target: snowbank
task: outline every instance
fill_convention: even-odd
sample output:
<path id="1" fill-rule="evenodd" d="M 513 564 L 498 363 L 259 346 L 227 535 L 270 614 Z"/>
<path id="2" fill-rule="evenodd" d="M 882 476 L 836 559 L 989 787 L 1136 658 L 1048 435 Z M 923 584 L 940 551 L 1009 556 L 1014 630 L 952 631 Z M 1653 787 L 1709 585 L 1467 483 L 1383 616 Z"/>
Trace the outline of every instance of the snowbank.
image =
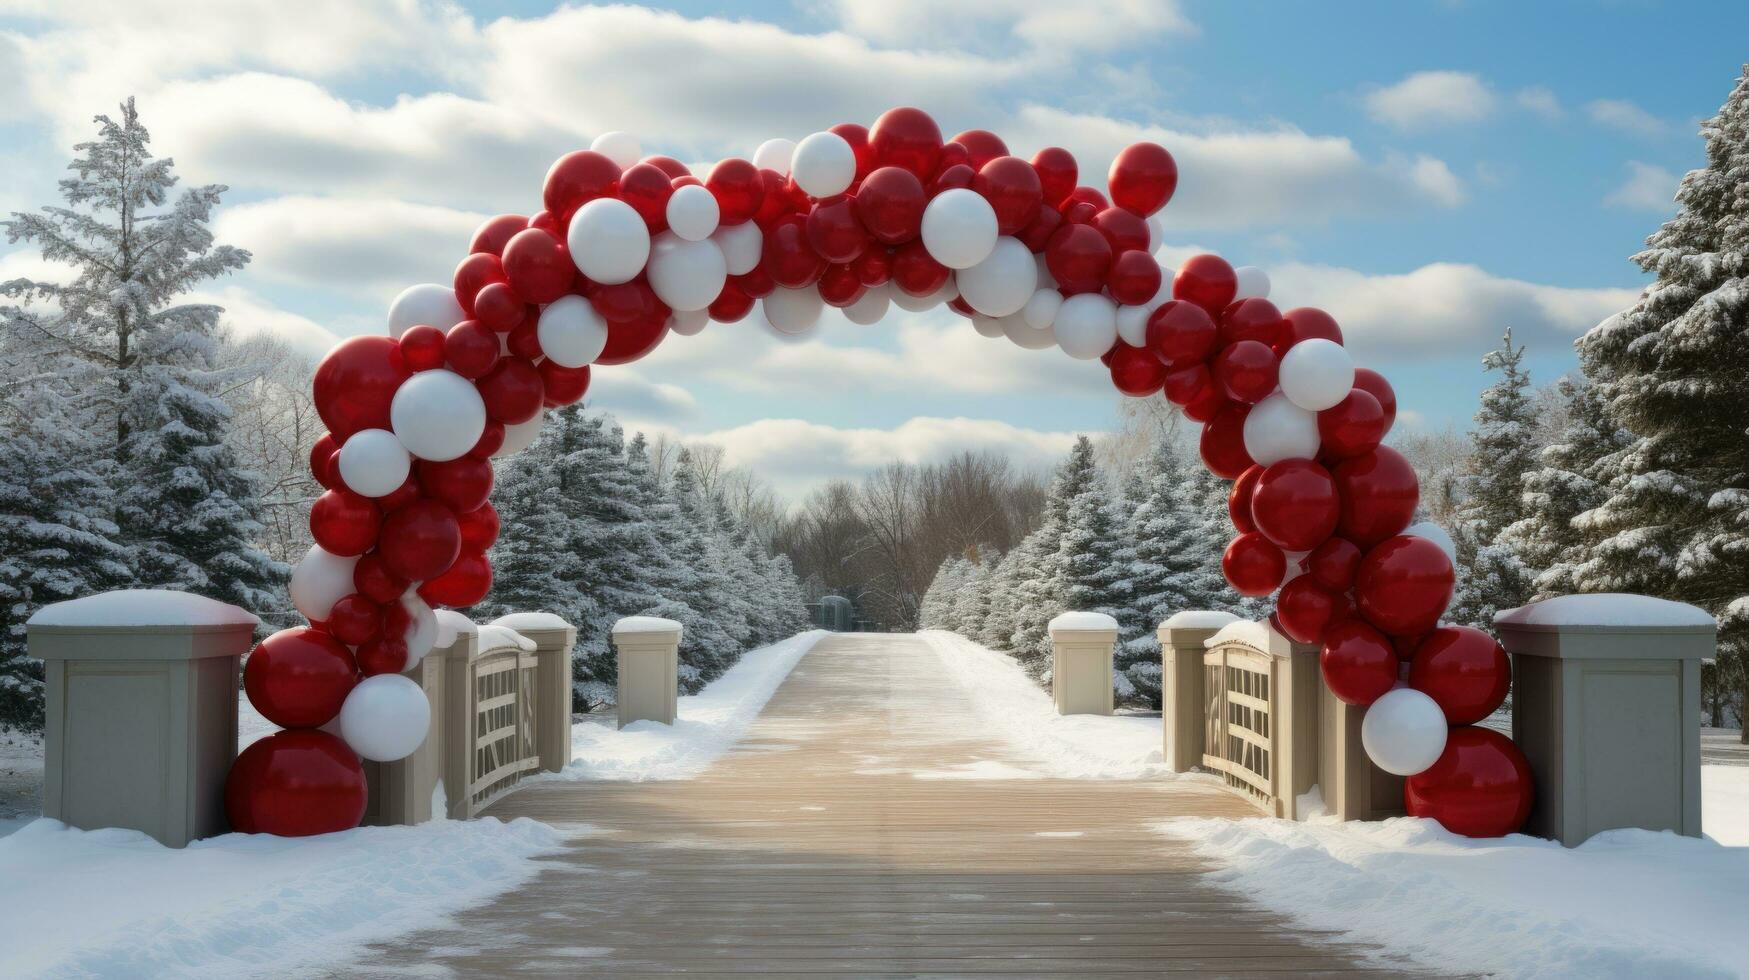
<path id="1" fill-rule="evenodd" d="M 483 652 L 493 649 L 512 647 L 531 652 L 537 649 L 537 644 L 509 627 L 492 624 L 478 626 L 479 638 L 478 651 Z"/>
<path id="2" fill-rule="evenodd" d="M 611 631 L 614 634 L 653 633 L 680 633 L 683 625 L 675 620 L 649 616 L 632 616 L 622 618 L 616 621 Z"/>
<path id="3" fill-rule="evenodd" d="M 201 976 L 280 976 L 344 961 L 366 944 L 431 926 L 530 879 L 541 867 L 536 857 L 559 850 L 561 838 L 554 829 L 530 820 L 435 821 L 415 827 L 367 828 L 299 840 L 233 833 L 172 850 L 133 830 L 80 831 L 43 818 L 0 841 L 0 975 Z"/>
<path id="4" fill-rule="evenodd" d="M 563 772 L 536 778 L 562 779 L 647 780 L 686 779 L 700 774 L 739 739 L 798 661 L 829 633 L 817 629 L 747 653 L 723 675 L 696 694 L 678 698 L 676 723 L 671 727 L 644 720 L 618 730 L 597 720 L 573 725 L 571 763 Z"/>
<path id="5" fill-rule="evenodd" d="M 1627 830 L 1602 833 L 1577 849 L 1521 835 L 1481 842 L 1449 834 L 1432 821 L 1404 817 L 1377 823 L 1298 823 L 1269 819 L 1179 819 L 1158 825 L 1163 833 L 1191 841 L 1198 852 L 1224 866 L 1210 876 L 1308 928 L 1341 931 L 1347 939 L 1379 944 L 1386 952 L 1430 968 L 1514 976 L 1606 978 L 1740 976 L 1749 962 L 1749 933 L 1741 928 L 1742 909 L 1749 905 L 1749 850 L 1667 833 Z"/>
<path id="6" fill-rule="evenodd" d="M 1233 641 L 1263 651 L 1269 651 L 1272 630 L 1266 622 L 1235 619 L 1222 628 L 1205 642 L 1205 646 L 1211 649 Z"/>
<path id="7" fill-rule="evenodd" d="M 1114 617 L 1103 613 L 1070 611 L 1057 615 L 1048 624 L 1048 631 L 1088 631 L 1117 630 L 1118 624 Z"/>
<path id="8" fill-rule="evenodd" d="M 1749 766 L 1735 765 L 1703 765 L 1701 769 L 1703 833 L 1724 845 L 1749 848 Z"/>
<path id="9" fill-rule="evenodd" d="M 175 590 L 131 589 L 97 594 L 45 605 L 29 618 L 27 625 L 70 628 L 153 626 L 204 626 L 259 625 L 259 618 L 241 608 L 209 598 Z"/>
<path id="10" fill-rule="evenodd" d="M 1641 595 L 1606 593 L 1562 596 L 1499 612 L 1493 621 L 1498 625 L 1541 626 L 1566 626 L 1710 627 L 1716 625 L 1712 616 L 1698 607 L 1674 601 Z"/>
<path id="11" fill-rule="evenodd" d="M 556 614 L 544 612 L 523 612 L 508 614 L 493 620 L 490 625 L 502 626 L 519 631 L 526 629 L 543 630 L 559 630 L 570 628 L 571 624 Z"/>
<path id="12" fill-rule="evenodd" d="M 1240 617 L 1224 612 L 1205 610 L 1186 610 L 1175 613 L 1160 624 L 1165 628 L 1205 629 L 1220 629 L 1232 623 L 1240 621 Z"/>
<path id="13" fill-rule="evenodd" d="M 449 647 L 460 635 L 478 635 L 478 626 L 465 615 L 447 608 L 439 608 L 433 611 L 438 625 L 437 637 L 434 643 L 435 647 Z"/>

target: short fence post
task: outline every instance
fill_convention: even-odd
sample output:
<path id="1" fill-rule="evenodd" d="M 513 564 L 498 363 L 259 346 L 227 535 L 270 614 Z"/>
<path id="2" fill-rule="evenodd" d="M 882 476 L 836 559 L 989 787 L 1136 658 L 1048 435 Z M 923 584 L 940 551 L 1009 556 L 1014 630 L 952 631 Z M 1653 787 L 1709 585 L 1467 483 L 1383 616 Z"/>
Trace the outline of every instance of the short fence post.
<path id="1" fill-rule="evenodd" d="M 1187 772 L 1202 764 L 1204 752 L 1204 670 L 1205 642 L 1223 627 L 1239 618 L 1228 613 L 1209 611 L 1180 611 L 1162 622 L 1157 630 L 1162 658 L 1163 749 L 1167 765 L 1173 772 Z"/>
<path id="2" fill-rule="evenodd" d="M 1053 619 L 1048 628 L 1053 647 L 1052 670 L 1053 697 L 1058 715 L 1079 714 L 1110 715 L 1114 708 L 1113 663 L 1118 631 L 1116 619 L 1106 614 L 1083 612 L 1066 612 Z"/>
<path id="3" fill-rule="evenodd" d="M 449 659 L 459 657 L 465 661 L 478 637 L 474 627 L 459 614 L 441 610 L 438 616 L 455 617 L 448 625 L 459 626 L 452 643 L 429 651 L 406 675 L 422 687 L 431 706 L 430 725 L 425 741 L 410 757 L 390 763 L 364 762 L 371 797 L 364 822 L 373 825 L 413 825 L 446 815 L 436 811 L 436 789 L 442 784 L 446 801 L 453 789 L 445 780 L 448 730 L 461 722 L 445 710 L 448 705 L 445 684 Z"/>
<path id="4" fill-rule="evenodd" d="M 547 613 L 519 613 L 497 618 L 492 624 L 511 628 L 536 644 L 537 671 L 535 717 L 535 742 L 541 770 L 555 772 L 563 770 L 571 758 L 572 675 L 571 658 L 576 636 L 575 628 L 558 616 Z"/>
<path id="5" fill-rule="evenodd" d="M 649 720 L 672 725 L 677 714 L 678 647 L 682 636 L 681 624 L 672 620 L 639 616 L 620 619 L 611 631 L 618 659 L 617 722 L 620 728 L 637 721 Z"/>
<path id="6" fill-rule="evenodd" d="M 477 631 L 458 636 L 457 642 L 444 650 L 441 663 L 443 701 L 432 705 L 433 715 L 442 714 L 441 749 L 442 777 L 449 819 L 466 819 L 472 816 L 472 786 L 475 769 L 475 741 L 477 694 L 471 667 L 479 652 L 480 638 Z"/>
<path id="7" fill-rule="evenodd" d="M 1535 802 L 1524 831 L 1575 847 L 1599 831 L 1622 828 L 1669 830 L 1692 837 L 1701 835 L 1699 679 L 1701 660 L 1714 654 L 1717 624 L 1704 609 L 1640 595 L 1565 595 L 1500 613 L 1494 621 L 1501 643 L 1513 657 L 1512 732 L 1535 777 Z"/>
<path id="8" fill-rule="evenodd" d="M 1377 820 L 1404 814 L 1403 789 L 1404 780 L 1375 766 L 1365 752 L 1361 738 L 1361 728 L 1367 708 L 1342 702 L 1323 684 L 1320 670 L 1316 672 L 1319 715 L 1318 762 L 1319 786 L 1327 811 L 1341 820 Z"/>
<path id="9" fill-rule="evenodd" d="M 125 590 L 44 606 L 26 624 L 29 654 L 45 662 L 46 698 L 44 815 L 83 829 L 118 827 L 139 830 L 174 848 L 227 830 L 223 801 L 225 779 L 237 752 L 238 659 L 249 650 L 258 618 L 244 610 L 211 599 L 168 590 Z"/>

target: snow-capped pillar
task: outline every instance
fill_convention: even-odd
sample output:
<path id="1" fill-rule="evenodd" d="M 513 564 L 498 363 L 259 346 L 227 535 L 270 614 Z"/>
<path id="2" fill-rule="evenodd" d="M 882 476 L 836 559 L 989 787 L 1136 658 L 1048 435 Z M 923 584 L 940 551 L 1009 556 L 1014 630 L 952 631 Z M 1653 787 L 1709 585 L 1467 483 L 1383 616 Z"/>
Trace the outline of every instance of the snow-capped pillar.
<path id="1" fill-rule="evenodd" d="M 1194 610 L 1177 612 L 1160 624 L 1157 631 L 1162 657 L 1163 749 L 1167 765 L 1175 772 L 1187 772 L 1201 765 L 1204 752 L 1205 711 L 1204 670 L 1205 643 L 1220 629 L 1238 618 L 1226 612 Z"/>
<path id="2" fill-rule="evenodd" d="M 549 613 L 517 613 L 498 618 L 493 624 L 511 628 L 536 644 L 537 684 L 535 715 L 536 747 L 541 770 L 559 772 L 569 763 L 571 755 L 572 672 L 571 661 L 576 635 L 576 629 L 560 617 Z"/>
<path id="3" fill-rule="evenodd" d="M 617 716 L 620 729 L 636 721 L 649 720 L 672 725 L 677 713 L 678 648 L 682 634 L 682 625 L 676 621 L 653 617 L 638 616 L 620 619 L 611 631 L 618 659 Z"/>
<path id="4" fill-rule="evenodd" d="M 1052 676 L 1053 697 L 1059 715 L 1078 714 L 1110 715 L 1114 707 L 1113 663 L 1119 624 L 1107 614 L 1088 612 L 1065 612 L 1054 618 L 1048 626 L 1053 645 Z"/>
<path id="5" fill-rule="evenodd" d="M 1701 608 L 1634 594 L 1560 596 L 1497 614 L 1496 633 L 1513 660 L 1512 735 L 1535 775 L 1535 802 L 1524 831 L 1576 846 L 1600 831 L 1621 828 L 1668 830 L 1691 836 L 1701 835 L 1699 666 L 1716 651 L 1716 621 Z"/>
<path id="6" fill-rule="evenodd" d="M 459 713 L 450 696 L 449 679 L 452 674 L 465 679 L 466 665 L 478 650 L 478 629 L 464 616 L 449 610 L 438 610 L 440 643 L 405 673 L 423 689 L 431 707 L 430 724 L 425 741 L 412 755 L 392 763 L 363 762 L 371 797 L 363 822 L 373 825 L 412 825 L 449 815 L 449 799 L 466 800 L 465 776 L 447 777 L 450 756 L 465 753 L 470 719 Z"/>
<path id="7" fill-rule="evenodd" d="M 45 662 L 46 696 L 44 815 L 83 829 L 118 827 L 142 831 L 169 847 L 225 832 L 224 782 L 237 751 L 239 661 L 250 647 L 259 619 L 243 609 L 200 596 L 168 590 L 123 590 L 52 604 L 38 611 L 26 624 L 29 654 Z"/>

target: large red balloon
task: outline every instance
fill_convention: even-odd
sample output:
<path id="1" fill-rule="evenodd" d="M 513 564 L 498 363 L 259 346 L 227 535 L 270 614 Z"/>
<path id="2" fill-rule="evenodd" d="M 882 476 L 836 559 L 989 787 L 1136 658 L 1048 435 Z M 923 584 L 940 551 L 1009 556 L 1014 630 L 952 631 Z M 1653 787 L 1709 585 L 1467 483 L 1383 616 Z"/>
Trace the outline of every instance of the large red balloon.
<path id="1" fill-rule="evenodd" d="M 578 150 L 560 157 L 548 171 L 543 188 L 543 202 L 547 212 L 560 218 L 562 228 L 576 210 L 589 201 L 614 194 L 621 175 L 620 167 L 604 154 L 591 150 Z"/>
<path id="2" fill-rule="evenodd" d="M 1251 510 L 1253 493 L 1266 467 L 1254 464 L 1236 479 L 1228 497 L 1228 511 L 1230 519 L 1236 530 L 1242 534 L 1256 532 L 1258 529 L 1253 519 Z"/>
<path id="3" fill-rule="evenodd" d="M 445 334 L 436 327 L 424 323 L 410 326 L 399 338 L 404 362 L 412 372 L 416 372 L 443 367 L 445 362 Z"/>
<path id="4" fill-rule="evenodd" d="M 816 254 L 830 263 L 847 263 L 860 256 L 869 245 L 870 237 L 858 219 L 855 210 L 854 199 L 843 195 L 818 202 L 806 218 L 805 229 L 809 245 Z"/>
<path id="5" fill-rule="evenodd" d="M 1049 204 L 1041 204 L 1031 221 L 1018 233 L 1018 238 L 1033 254 L 1040 254 L 1045 251 L 1051 238 L 1064 222 L 1062 214 Z"/>
<path id="6" fill-rule="evenodd" d="M 438 500 L 420 499 L 404 506 L 389 515 L 383 525 L 379 549 L 388 571 L 401 578 L 411 581 L 425 581 L 436 577 L 448 569 L 460 553 L 461 543 L 460 527 L 454 512 Z"/>
<path id="7" fill-rule="evenodd" d="M 1200 456 L 1209 470 L 1223 479 L 1236 479 L 1254 464 L 1244 445 L 1243 431 L 1245 419 L 1250 409 L 1248 405 L 1228 403 L 1203 428 L 1200 440 Z"/>
<path id="8" fill-rule="evenodd" d="M 648 229 L 653 235 L 667 229 L 666 208 L 674 189 L 671 177 L 661 169 L 648 162 L 641 162 L 626 169 L 620 178 L 618 197 L 633 208 L 643 219 Z"/>
<path id="9" fill-rule="evenodd" d="M 1418 501 L 1418 481 L 1412 467 L 1402 455 L 1389 447 L 1381 446 L 1369 452 L 1341 461 L 1331 470 L 1343 503 L 1336 533 L 1351 540 L 1364 549 L 1399 533 L 1411 523 Z"/>
<path id="10" fill-rule="evenodd" d="M 404 672 L 408 665 L 409 648 L 404 637 L 381 636 L 360 646 L 356 654 L 361 674 L 366 677 Z"/>
<path id="11" fill-rule="evenodd" d="M 281 630 L 262 640 L 245 660 L 244 685 L 250 703 L 268 720 L 284 728 L 316 728 L 334 719 L 355 684 L 356 666 L 351 652 L 333 636 L 313 628 L 305 627 Z"/>
<path id="12" fill-rule="evenodd" d="M 1157 393 L 1161 390 L 1166 372 L 1165 366 L 1147 349 L 1134 347 L 1120 341 L 1111 352 L 1109 366 L 1114 385 L 1124 394 L 1136 397 L 1143 397 Z"/>
<path id="13" fill-rule="evenodd" d="M 358 826 L 368 805 L 367 782 L 358 756 L 337 736 L 318 730 L 281 731 L 251 744 L 235 759 L 224 788 L 226 811 L 232 831 L 298 837 L 349 830 Z"/>
<path id="14" fill-rule="evenodd" d="M 1096 229 L 1088 225 L 1067 225 L 1058 229 L 1052 236 L 1045 251 L 1047 266 L 1065 295 L 1093 292 L 1103 289 L 1112 264 L 1113 252 L 1109 241 Z"/>
<path id="15" fill-rule="evenodd" d="M 1203 308 L 1192 303 L 1174 300 L 1163 304 L 1151 314 L 1147 323 L 1146 337 L 1148 346 L 1163 363 L 1175 370 L 1201 364 L 1213 353 L 1218 335 L 1218 329 L 1214 321 Z"/>
<path id="16" fill-rule="evenodd" d="M 867 289 L 860 281 L 851 263 L 836 263 L 828 266 L 822 275 L 817 287 L 822 300 L 829 305 L 840 308 L 846 307 L 857 301 L 866 293 Z"/>
<path id="17" fill-rule="evenodd" d="M 1354 589 L 1359 610 L 1366 619 L 1385 633 L 1395 636 L 1418 634 L 1432 630 L 1451 601 L 1454 582 L 1454 570 L 1450 559 L 1436 543 L 1420 537 L 1400 535 L 1382 542 L 1367 553 L 1357 570 Z"/>
<path id="18" fill-rule="evenodd" d="M 1150 253 L 1140 248 L 1120 252 L 1114 261 L 1108 277 L 1108 290 L 1113 300 L 1123 305 L 1139 306 L 1153 299 L 1158 293 L 1162 285 L 1162 276 L 1159 264 Z"/>
<path id="19" fill-rule="evenodd" d="M 1384 430 L 1381 436 L 1389 432 L 1394 422 L 1397 411 L 1397 402 L 1394 390 L 1387 380 L 1376 371 L 1366 368 L 1355 368 L 1354 387 L 1372 394 L 1379 403 L 1384 415 Z"/>
<path id="20" fill-rule="evenodd" d="M 313 399 L 317 410 L 329 432 L 340 443 L 359 430 L 373 428 L 390 429 L 389 407 L 395 392 L 411 374 L 405 363 L 397 340 L 379 336 L 355 336 L 339 342 L 320 362 L 313 378 Z"/>
<path id="21" fill-rule="evenodd" d="M 1511 666 L 1507 653 L 1491 635 L 1473 626 L 1439 627 L 1421 641 L 1410 664 L 1408 685 L 1429 695 L 1441 707 L 1450 725 L 1466 725 L 1480 722 L 1503 704 L 1510 688 Z"/>
<path id="22" fill-rule="evenodd" d="M 478 320 L 463 320 L 451 328 L 445 338 L 445 353 L 449 368 L 467 379 L 477 379 L 490 372 L 497 363 L 502 351 L 500 340 L 495 332 Z"/>
<path id="23" fill-rule="evenodd" d="M 789 215 L 777 219 L 765 233 L 763 241 L 762 267 L 778 285 L 790 288 L 800 288 L 814 284 L 825 270 L 826 260 L 814 248 L 808 234 L 808 219 L 801 215 Z"/>
<path id="24" fill-rule="evenodd" d="M 1251 500 L 1251 515 L 1257 530 L 1285 551 L 1310 551 L 1328 539 L 1335 528 L 1340 510 L 1335 481 L 1325 468 L 1312 461 L 1301 459 L 1287 459 L 1271 464 L 1259 475 Z"/>
<path id="25" fill-rule="evenodd" d="M 441 575 L 420 585 L 417 593 L 429 603 L 457 608 L 471 606 L 485 598 L 492 585 L 492 568 L 486 557 L 482 553 L 464 551 L 450 568 Z"/>
<path id="26" fill-rule="evenodd" d="M 1363 554 L 1360 548 L 1346 538 L 1332 537 L 1313 549 L 1303 561 L 1307 574 L 1324 587 L 1332 592 L 1341 593 L 1351 588 Z"/>
<path id="27" fill-rule="evenodd" d="M 325 551 L 338 556 L 354 556 L 363 554 L 375 544 L 381 524 L 381 515 L 378 505 L 372 500 L 345 489 L 335 489 L 323 493 L 312 506 L 309 521 L 312 537 Z"/>
<path id="28" fill-rule="evenodd" d="M 504 282 L 493 282 L 485 285 L 476 296 L 473 305 L 473 315 L 476 320 L 496 333 L 508 333 L 527 321 L 530 307 L 511 284 Z M 553 274 L 543 271 L 525 274 L 521 281 L 525 288 L 555 289 L 556 278 L 546 282 L 537 282 L 527 276 L 549 277 Z M 529 268 L 528 256 L 533 253 L 525 249 L 516 253 L 522 268 Z"/>
<path id="29" fill-rule="evenodd" d="M 1243 340 L 1253 340 L 1274 347 L 1285 324 L 1278 308 L 1267 299 L 1253 297 L 1236 301 L 1228 305 L 1220 314 L 1219 345 L 1223 346 Z"/>
<path id="30" fill-rule="evenodd" d="M 1110 207 L 1096 213 L 1089 224 L 1107 238 L 1115 254 L 1120 254 L 1126 251 L 1139 251 L 1147 253 L 1150 242 L 1150 236 L 1147 224 L 1142 218 L 1120 207 Z"/>
<path id="31" fill-rule="evenodd" d="M 1218 387 L 1228 399 L 1254 405 L 1277 389 L 1278 358 L 1268 346 L 1258 341 L 1243 340 L 1228 345 L 1217 354 L 1212 364 L 1212 373 Z"/>
<path id="32" fill-rule="evenodd" d="M 382 608 L 363 594 L 354 593 L 343 597 L 334 604 L 324 624 L 334 638 L 347 645 L 355 647 L 368 642 L 380 635 L 382 627 Z"/>
<path id="33" fill-rule="evenodd" d="M 1336 596 L 1321 586 L 1309 576 L 1301 574 L 1282 586 L 1276 604 L 1275 621 L 1283 634 L 1299 643 L 1318 644 L 1323 642 L 1329 629 L 1335 621 L 1341 606 Z"/>
<path id="34" fill-rule="evenodd" d="M 1064 201 L 1077 185 L 1079 175 L 1077 162 L 1071 152 L 1060 147 L 1043 148 L 1033 157 L 1032 164 L 1040 178 L 1044 204 L 1054 209 Z"/>
<path id="35" fill-rule="evenodd" d="M 342 485 L 337 469 L 339 444 L 332 434 L 324 432 L 312 446 L 309 457 L 309 464 L 312 474 L 319 484 L 326 489 L 334 489 Z"/>
<path id="36" fill-rule="evenodd" d="M 928 180 L 934 176 L 942 152 L 943 140 L 939 126 L 927 113 L 912 107 L 898 107 L 884 112 L 869 130 L 869 146 L 878 165 L 900 167 L 911 172 L 921 180 Z"/>
<path id="37" fill-rule="evenodd" d="M 544 404 L 550 407 L 558 407 L 574 404 L 586 395 L 591 378 L 590 365 L 570 369 L 550 360 L 543 360 L 537 366 L 543 382 Z"/>
<path id="38" fill-rule="evenodd" d="M 921 297 L 930 295 L 941 289 L 950 275 L 950 270 L 932 257 L 922 241 L 918 239 L 899 246 L 893 254 L 892 280 L 899 289 L 912 296 Z"/>
<path id="39" fill-rule="evenodd" d="M 501 358 L 495 368 L 476 382 L 489 419 L 509 425 L 528 421 L 541 410 L 544 400 L 544 385 L 537 368 L 527 359 L 512 356 Z"/>
<path id="40" fill-rule="evenodd" d="M 920 233 L 922 215 L 927 205 L 927 197 L 922 183 L 916 174 L 902 167 L 891 166 L 877 168 L 862 182 L 855 197 L 856 213 L 861 222 L 878 241 L 890 245 L 897 245 L 916 239 Z"/>
<path id="41" fill-rule="evenodd" d="M 482 552 L 488 550 L 497 540 L 500 530 L 500 521 L 494 506 L 488 501 L 478 508 L 457 515 L 462 541 L 464 548 Z"/>
<path id="42" fill-rule="evenodd" d="M 554 235 L 542 229 L 530 228 L 514 236 L 505 247 L 503 263 L 509 285 L 524 302 L 542 304 L 550 303 L 567 294 L 578 272 L 564 242 Z"/>
<path id="43" fill-rule="evenodd" d="M 988 162 L 1007 155 L 1009 151 L 1004 141 L 998 136 L 986 130 L 968 130 L 960 133 L 952 138 L 951 143 L 956 143 L 966 148 L 968 155 L 968 162 L 975 169 L 980 169 Z"/>
<path id="44" fill-rule="evenodd" d="M 1431 768 L 1405 779 L 1404 798 L 1408 815 L 1436 819 L 1446 830 L 1472 838 L 1502 837 L 1520 829 L 1531 812 L 1535 791 L 1533 774 L 1522 752 L 1508 737 L 1490 729 L 1460 726 L 1449 731 L 1444 751 Z"/>
<path id="45" fill-rule="evenodd" d="M 665 306 L 655 313 L 632 321 L 610 322 L 608 342 L 593 363 L 597 365 L 610 366 L 633 362 L 645 356 L 656 348 L 666 337 L 669 331 L 668 323 L 669 311 Z M 544 381 L 542 389 L 544 401 Z"/>
<path id="46" fill-rule="evenodd" d="M 1363 706 L 1369 705 L 1394 687 L 1399 677 L 1399 659 L 1389 639 L 1367 623 L 1356 619 L 1348 619 L 1331 626 L 1326 633 L 1320 656 L 1321 671 L 1327 686 L 1333 695 L 1345 703 Z"/>
<path id="47" fill-rule="evenodd" d="M 405 593 L 410 583 L 390 571 L 379 552 L 372 552 L 360 557 L 354 568 L 353 581 L 357 592 L 379 604 L 395 601 Z"/>
<path id="48" fill-rule="evenodd" d="M 1212 317 L 1219 316 L 1233 300 L 1237 290 L 1237 281 L 1234 269 L 1223 259 L 1213 254 L 1201 254 L 1186 260 L 1178 272 L 1173 285 L 1173 297 L 1201 306 Z"/>
<path id="49" fill-rule="evenodd" d="M 494 252 L 472 252 L 458 264 L 453 277 L 453 287 L 457 301 L 468 315 L 473 315 L 474 298 L 485 285 L 495 282 L 508 282 L 500 257 Z M 519 224 L 517 233 L 523 229 Z"/>
<path id="50" fill-rule="evenodd" d="M 480 225 L 471 240 L 469 249 L 471 253 L 488 253 L 494 255 L 501 255 L 503 248 L 511 237 L 528 227 L 528 218 L 522 215 L 508 214 L 501 214 L 487 220 Z"/>
<path id="51" fill-rule="evenodd" d="M 743 223 L 753 218 L 758 212 L 765 196 L 764 184 L 756 167 L 751 163 L 741 158 L 729 158 L 718 162 L 707 175 L 704 184 L 718 203 L 720 225 L 731 225 Z"/>
<path id="52" fill-rule="evenodd" d="M 1143 217 L 1153 214 L 1165 205 L 1175 191 L 1178 178 L 1177 166 L 1172 156 L 1165 148 L 1150 142 L 1141 142 L 1126 147 L 1113 161 L 1107 178 L 1112 200 L 1116 205 Z"/>
<path id="53" fill-rule="evenodd" d="M 1039 175 L 1032 165 L 1018 157 L 999 155 L 980 165 L 971 188 L 989 202 L 996 215 L 999 235 L 1016 235 L 1033 220 L 1044 197 Z"/>
<path id="54" fill-rule="evenodd" d="M 424 495 L 440 501 L 458 514 L 474 510 L 485 504 L 490 495 L 494 480 L 493 468 L 489 460 L 467 455 L 442 462 L 421 460 L 417 465 L 417 476 Z"/>
<path id="55" fill-rule="evenodd" d="M 1286 559 L 1279 548 L 1257 533 L 1241 534 L 1231 542 L 1223 554 L 1222 563 L 1223 574 L 1231 586 L 1243 596 L 1267 596 L 1280 586 L 1286 571 Z"/>
<path id="56" fill-rule="evenodd" d="M 1288 310 L 1283 316 L 1283 328 L 1280 332 L 1276 345 L 1278 355 L 1285 356 L 1286 351 L 1299 342 L 1308 339 L 1327 339 L 1341 345 L 1343 341 L 1341 330 L 1334 319 L 1328 313 L 1315 308 L 1303 307 Z"/>
<path id="57" fill-rule="evenodd" d="M 1365 390 L 1355 388 L 1336 405 L 1318 413 L 1318 425 L 1320 437 L 1320 454 L 1331 459 L 1348 458 L 1372 451 L 1379 445 L 1386 428 L 1385 415 L 1376 398 Z"/>
<path id="58" fill-rule="evenodd" d="M 841 123 L 830 126 L 828 131 L 841 137 L 851 146 L 856 164 L 853 180 L 860 183 L 875 167 L 873 150 L 868 143 L 869 132 L 867 127 L 853 123 Z"/>

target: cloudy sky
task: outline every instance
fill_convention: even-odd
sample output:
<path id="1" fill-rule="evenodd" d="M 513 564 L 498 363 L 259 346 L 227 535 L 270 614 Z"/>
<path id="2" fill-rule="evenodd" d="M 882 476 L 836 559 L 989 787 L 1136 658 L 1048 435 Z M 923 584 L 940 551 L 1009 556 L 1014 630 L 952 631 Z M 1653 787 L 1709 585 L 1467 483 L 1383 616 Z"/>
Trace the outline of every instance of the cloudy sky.
<path id="1" fill-rule="evenodd" d="M 1412 425 L 1466 424 L 1484 380 L 1478 361 L 1508 324 L 1530 348 L 1533 375 L 1543 381 L 1573 369 L 1572 338 L 1633 299 L 1644 279 L 1626 259 L 1667 214 L 1678 175 L 1704 161 L 1696 123 L 1716 110 L 1748 56 L 1749 6 L 1738 2 L 1378 2 L 1343 4 L 1145 0 L 826 0 L 559 7 L 507 0 L 463 4 L 392 0 L 0 0 L 0 213 L 48 204 L 73 144 L 92 135 L 91 117 L 136 94 L 157 153 L 174 157 L 185 180 L 229 184 L 217 232 L 256 255 L 251 267 L 210 290 L 239 331 L 274 331 L 313 351 L 341 336 L 382 331 L 387 302 L 406 284 L 447 281 L 483 216 L 535 210 L 550 160 L 608 130 L 630 130 L 652 151 L 703 164 L 845 121 L 866 123 L 895 103 L 927 108 L 947 131 L 992 128 L 1023 156 L 1050 143 L 1070 147 L 1099 186 L 1114 151 L 1141 138 L 1165 144 L 1181 164 L 1180 192 L 1164 213 L 1167 259 L 1205 249 L 1270 271 L 1280 305 L 1323 305 L 1339 319 L 1358 358 L 1394 379 Z M 1111 428 L 1117 401 L 1100 366 L 982 338 L 954 315 L 895 313 L 879 326 L 857 327 L 834 315 L 805 343 L 780 343 L 746 321 L 671 341 L 638 365 L 599 370 L 590 401 L 637 426 L 711 438 L 797 494 L 827 477 L 971 446 L 995 447 L 1025 464 L 1056 456 L 1076 432 Z M 0 278 L 44 273 L 34 254 L 0 251 Z"/>

